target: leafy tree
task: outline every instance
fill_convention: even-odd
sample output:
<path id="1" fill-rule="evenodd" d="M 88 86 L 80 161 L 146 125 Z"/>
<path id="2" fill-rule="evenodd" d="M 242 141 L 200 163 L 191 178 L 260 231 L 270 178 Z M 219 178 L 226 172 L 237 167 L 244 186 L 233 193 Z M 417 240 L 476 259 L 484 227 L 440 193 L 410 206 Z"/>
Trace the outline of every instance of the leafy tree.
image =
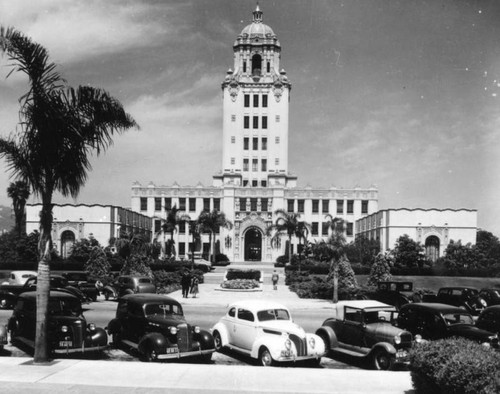
<path id="1" fill-rule="evenodd" d="M 76 197 L 87 179 L 88 173 L 91 169 L 90 156 L 94 152 L 98 155 L 109 146 L 115 133 L 120 133 L 136 125 L 135 121 L 125 112 L 121 104 L 105 91 L 86 86 L 75 89 L 67 86 L 65 81 L 56 69 L 56 64 L 51 62 L 46 49 L 14 29 L 6 29 L 0 27 L 0 49 L 11 62 L 12 70 L 25 74 L 28 78 L 28 91 L 20 98 L 20 132 L 13 134 L 7 138 L 0 138 L 0 158 L 5 158 L 9 169 L 16 178 L 26 183 L 34 194 L 41 199 L 39 254 L 37 291 L 37 314 L 34 359 L 35 363 L 46 362 L 49 356 L 47 330 L 49 287 L 51 236 L 53 218 L 52 207 L 53 194 L 58 191 L 65 197 Z"/>
<path id="2" fill-rule="evenodd" d="M 476 242 L 475 246 L 479 255 L 478 258 L 481 266 L 486 267 L 496 264 L 500 264 L 500 242 L 499 238 L 495 236 L 490 232 L 483 230 L 479 230 L 477 233 Z"/>
<path id="3" fill-rule="evenodd" d="M 439 263 L 444 265 L 447 268 L 453 270 L 453 269 L 468 268 L 479 268 L 479 263 L 478 259 L 477 250 L 474 246 L 469 243 L 462 245 L 461 241 L 450 240 L 450 241 L 445 250 L 445 255 L 443 258 L 439 259 Z"/>
<path id="4" fill-rule="evenodd" d="M 191 219 L 188 214 L 183 214 L 180 210 L 175 204 L 172 208 L 167 211 L 167 215 L 165 223 L 162 226 L 162 231 L 165 232 L 170 233 L 170 242 L 166 245 L 162 246 L 165 248 L 165 254 L 171 256 L 176 254 L 175 247 L 174 234 L 178 226 L 183 225 Z"/>
<path id="5" fill-rule="evenodd" d="M 210 211 L 212 212 L 205 211 L 201 212 L 197 220 L 199 227 L 199 232 L 208 232 L 209 234 L 210 251 L 209 254 L 209 261 L 213 262 L 213 257 L 215 249 L 214 241 L 215 239 L 215 234 L 220 231 L 220 228 L 232 229 L 232 224 L 226 217 L 224 213 L 217 210 Z"/>
<path id="6" fill-rule="evenodd" d="M 111 267 L 104 249 L 99 244 L 95 244 L 90 248 L 87 259 L 84 264 L 84 269 L 86 273 L 95 278 L 106 278 L 110 276 L 111 271 Z"/>
<path id="7" fill-rule="evenodd" d="M 343 258 L 339 263 L 338 271 L 339 273 L 339 280 L 338 282 L 339 288 L 346 289 L 353 289 L 358 287 L 357 279 L 350 263 L 347 258 Z"/>
<path id="8" fill-rule="evenodd" d="M 390 255 L 387 253 L 379 253 L 376 257 L 374 262 L 371 268 L 369 277 L 366 285 L 372 286 L 376 286 L 379 282 L 384 281 L 388 281 L 392 280 L 392 276 L 390 270 L 392 263 Z"/>
<path id="9" fill-rule="evenodd" d="M 287 236 L 288 238 L 287 248 L 288 247 L 287 253 L 289 260 L 289 264 L 291 264 L 292 256 L 291 246 L 292 244 L 292 237 L 297 236 L 303 236 L 304 232 L 309 231 L 309 225 L 306 223 L 300 220 L 300 214 L 296 213 L 289 213 L 282 209 L 278 209 L 273 213 L 276 217 L 275 223 L 270 225 L 266 230 L 266 234 L 271 237 L 271 245 L 276 248 L 280 247 L 281 243 L 281 236 Z M 300 269 L 300 260 L 299 262 L 299 271 Z"/>
<path id="10" fill-rule="evenodd" d="M 353 242 L 349 243 L 346 247 L 346 255 L 350 262 L 355 263 L 359 263 L 366 266 L 373 264 L 375 257 L 380 251 L 380 243 L 375 239 L 369 239 L 365 237 L 361 236 L 357 236 Z"/>
<path id="11" fill-rule="evenodd" d="M 115 240 L 118 255 L 122 257 L 125 261 L 120 272 L 121 275 L 129 275 L 133 274 L 144 275 L 152 277 L 152 272 L 150 265 L 154 260 L 153 255 L 154 249 L 147 236 L 140 234 L 129 233 Z"/>
<path id="12" fill-rule="evenodd" d="M 405 234 L 405 235 L 399 237 L 396 242 L 395 247 L 391 252 L 394 262 L 395 267 L 415 268 L 414 267 L 422 268 L 424 264 L 429 263 L 425 256 L 424 247 L 419 243 L 415 241 Z"/>
<path id="13" fill-rule="evenodd" d="M 309 233 L 310 235 L 311 229 L 311 225 L 308 223 L 304 221 L 299 221 L 298 224 L 294 234 L 298 239 L 298 244 L 299 272 L 300 270 L 300 266 L 302 258 L 301 255 L 301 245 L 305 245 L 307 241 L 307 237 Z M 304 243 L 301 243 L 303 239 Z"/>
<path id="14" fill-rule="evenodd" d="M 314 240 L 316 241 L 310 245 L 311 252 L 313 256 L 313 259 L 322 262 L 326 262 L 331 260 L 332 256 L 332 251 L 328 244 L 325 242 L 326 241 L 322 239 L 318 241 Z"/>
<path id="15" fill-rule="evenodd" d="M 7 189 L 7 193 L 8 197 L 12 199 L 15 219 L 15 228 L 19 237 L 25 231 L 23 226 L 25 215 L 25 208 L 26 202 L 30 195 L 30 190 L 28 185 L 26 182 L 18 180 L 10 184 Z"/>
<path id="16" fill-rule="evenodd" d="M 334 217 L 328 214 L 326 217 L 331 233 L 326 243 L 330 250 L 330 270 L 329 277 L 333 277 L 333 303 L 338 303 L 338 293 L 339 287 L 338 283 L 339 279 L 339 265 L 342 260 L 346 259 L 345 254 L 346 240 L 344 235 L 345 223 L 343 219 Z"/>
<path id="17" fill-rule="evenodd" d="M 83 238 L 75 242 L 72 247 L 70 253 L 70 258 L 83 264 L 87 262 L 94 247 L 101 247 L 98 241 L 93 237 L 87 238 Z"/>

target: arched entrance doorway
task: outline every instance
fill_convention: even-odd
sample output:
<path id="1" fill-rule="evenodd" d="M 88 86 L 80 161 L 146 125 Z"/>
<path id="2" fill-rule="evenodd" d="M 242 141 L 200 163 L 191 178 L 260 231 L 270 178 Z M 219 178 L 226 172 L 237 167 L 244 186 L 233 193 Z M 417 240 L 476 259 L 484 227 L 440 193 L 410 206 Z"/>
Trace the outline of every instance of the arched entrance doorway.
<path id="1" fill-rule="evenodd" d="M 66 258 L 69 257 L 72 248 L 75 241 L 75 236 L 73 232 L 68 230 L 65 230 L 61 235 L 61 254 L 62 258 Z"/>
<path id="2" fill-rule="evenodd" d="M 262 261 L 262 233 L 256 227 L 250 227 L 246 232 L 244 238 L 244 257 L 245 261 Z"/>
<path id="3" fill-rule="evenodd" d="M 425 242 L 425 252 L 426 256 L 430 261 L 434 262 L 439 258 L 440 241 L 438 237 L 433 235 L 427 238 Z"/>

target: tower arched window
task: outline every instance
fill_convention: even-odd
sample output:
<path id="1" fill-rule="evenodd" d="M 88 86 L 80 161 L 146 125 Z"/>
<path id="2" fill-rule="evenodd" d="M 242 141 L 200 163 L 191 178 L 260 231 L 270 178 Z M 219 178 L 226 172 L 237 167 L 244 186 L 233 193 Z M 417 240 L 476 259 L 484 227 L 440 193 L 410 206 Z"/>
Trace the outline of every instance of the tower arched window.
<path id="1" fill-rule="evenodd" d="M 66 230 L 61 235 L 61 255 L 63 258 L 67 258 L 70 256 L 72 248 L 75 242 L 75 235 L 72 231 Z"/>
<path id="2" fill-rule="evenodd" d="M 425 244 L 425 252 L 426 256 L 430 261 L 434 262 L 438 259 L 440 251 L 440 241 L 438 237 L 433 235 L 431 235 L 426 239 Z"/>
<path id="3" fill-rule="evenodd" d="M 252 75 L 261 75 L 262 63 L 262 58 L 259 54 L 255 54 L 252 58 Z"/>

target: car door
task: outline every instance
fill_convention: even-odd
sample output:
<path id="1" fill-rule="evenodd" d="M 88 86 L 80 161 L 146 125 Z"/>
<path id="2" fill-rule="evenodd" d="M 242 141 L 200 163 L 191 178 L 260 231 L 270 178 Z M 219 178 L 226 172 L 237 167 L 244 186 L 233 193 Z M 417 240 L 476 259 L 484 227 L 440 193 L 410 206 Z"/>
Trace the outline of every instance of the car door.
<path id="1" fill-rule="evenodd" d="M 137 343 L 142 337 L 145 333 L 146 322 L 142 305 L 133 303 L 129 303 L 128 312 L 127 329 L 129 338 Z"/>
<path id="2" fill-rule="evenodd" d="M 251 349 L 256 335 L 256 320 L 255 316 L 252 311 L 244 308 L 238 308 L 237 313 L 236 319 L 234 320 L 233 331 L 233 345 L 238 347 L 242 349 L 249 350 Z"/>
<path id="3" fill-rule="evenodd" d="M 363 342 L 364 334 L 363 311 L 360 309 L 355 308 L 345 307 L 344 316 L 344 322 L 340 325 L 341 329 L 335 330 L 338 340 L 343 343 L 356 346 L 360 346 Z"/>

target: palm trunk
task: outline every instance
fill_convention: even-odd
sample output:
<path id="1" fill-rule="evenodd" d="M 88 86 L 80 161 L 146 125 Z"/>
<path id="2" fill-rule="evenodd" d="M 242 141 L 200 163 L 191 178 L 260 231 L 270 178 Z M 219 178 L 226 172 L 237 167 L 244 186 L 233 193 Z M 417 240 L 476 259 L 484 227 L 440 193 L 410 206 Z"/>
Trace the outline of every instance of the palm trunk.
<path id="1" fill-rule="evenodd" d="M 290 234 L 289 239 L 288 253 L 289 255 L 289 265 L 291 265 L 292 261 L 292 238 Z"/>
<path id="2" fill-rule="evenodd" d="M 161 260 L 164 260 L 166 256 L 166 252 L 165 237 L 165 233 L 163 229 L 163 227 L 160 233 L 160 242 L 161 246 L 160 257 Z"/>
<path id="3" fill-rule="evenodd" d="M 212 262 L 213 248 L 212 250 L 213 246 L 212 244 L 215 237 L 213 237 L 212 232 L 213 231 L 210 231 L 209 236 L 209 241 L 210 245 L 209 252 L 209 261 Z"/>
<path id="4" fill-rule="evenodd" d="M 336 258 L 332 258 L 331 263 L 331 268 L 333 272 L 333 297 L 332 301 L 334 304 L 338 303 L 338 262 Z"/>
<path id="5" fill-rule="evenodd" d="M 36 329 L 35 338 L 34 363 L 46 363 L 49 359 L 48 338 L 47 334 L 48 314 L 48 306 L 50 291 L 50 267 L 49 265 L 51 257 L 50 252 L 52 244 L 51 233 L 53 217 L 52 210 L 52 204 L 49 199 L 44 199 L 40 219 L 40 237 L 38 246 L 39 258 L 36 294 Z"/>

